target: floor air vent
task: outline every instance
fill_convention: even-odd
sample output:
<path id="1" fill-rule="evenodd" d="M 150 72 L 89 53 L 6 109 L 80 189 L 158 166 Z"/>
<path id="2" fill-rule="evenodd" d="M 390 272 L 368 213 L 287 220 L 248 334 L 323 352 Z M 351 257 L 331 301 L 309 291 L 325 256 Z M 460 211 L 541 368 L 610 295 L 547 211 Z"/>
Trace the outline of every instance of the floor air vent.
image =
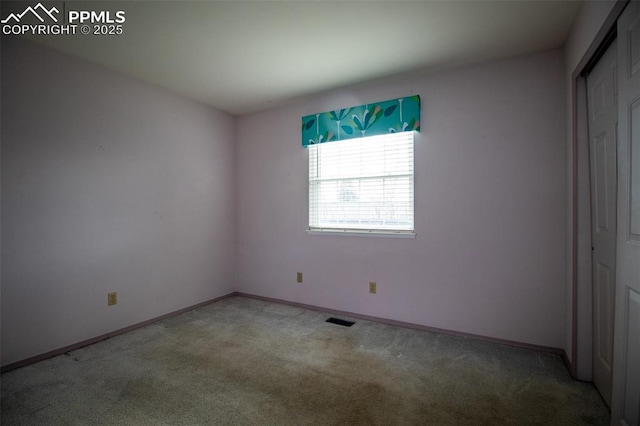
<path id="1" fill-rule="evenodd" d="M 327 322 L 343 326 L 347 327 L 351 327 L 355 322 L 345 320 L 332 317 L 331 317 L 325 321 Z"/>

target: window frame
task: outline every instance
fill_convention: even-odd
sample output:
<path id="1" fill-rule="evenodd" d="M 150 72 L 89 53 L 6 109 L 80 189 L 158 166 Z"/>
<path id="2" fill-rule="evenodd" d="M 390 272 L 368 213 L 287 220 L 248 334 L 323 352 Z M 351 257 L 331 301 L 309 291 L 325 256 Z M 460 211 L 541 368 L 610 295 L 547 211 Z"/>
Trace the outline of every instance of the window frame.
<path id="1" fill-rule="evenodd" d="M 312 181 L 311 177 L 312 157 L 311 152 L 309 152 L 307 161 L 308 182 L 307 181 L 308 197 L 307 216 L 308 222 L 307 233 L 311 235 L 345 235 L 358 236 L 381 237 L 414 238 L 416 235 L 415 228 L 415 135 L 416 131 L 402 132 L 411 134 L 411 170 L 410 174 L 411 182 L 411 229 L 372 228 L 350 228 L 346 226 L 340 227 L 311 226 L 312 210 Z M 363 138 L 355 138 L 354 140 L 330 142 L 326 144 L 340 143 L 358 140 Z M 375 137 L 388 137 L 390 134 Z M 366 175 L 361 177 L 366 180 Z M 344 178 L 345 181 L 351 178 Z M 316 145 L 316 149 L 321 147 Z M 319 207 L 319 202 L 315 204 Z M 313 145 L 308 147 L 311 149 Z"/>

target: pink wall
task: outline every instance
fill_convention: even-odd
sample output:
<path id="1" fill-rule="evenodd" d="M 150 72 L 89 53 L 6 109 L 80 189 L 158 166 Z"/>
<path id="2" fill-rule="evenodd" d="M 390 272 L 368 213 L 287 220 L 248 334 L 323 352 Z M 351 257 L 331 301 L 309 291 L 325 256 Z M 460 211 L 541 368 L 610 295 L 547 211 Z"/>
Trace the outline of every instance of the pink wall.
<path id="1" fill-rule="evenodd" d="M 389 80 L 315 97 L 301 103 L 240 118 L 238 124 L 236 171 L 237 187 L 237 291 L 468 333 L 560 348 L 564 345 L 565 321 L 566 166 L 563 51 L 555 50 L 456 70 Z M 418 93 L 422 98 L 422 133 L 416 136 L 415 161 L 415 239 L 307 235 L 307 151 L 300 146 L 300 119 L 302 115 Z M 378 282 L 378 295 L 367 294 L 369 280 Z M 295 284 L 296 271 L 304 272 L 304 284 Z"/>
<path id="2" fill-rule="evenodd" d="M 233 178 L 235 119 L 209 107 L 185 99 L 153 86 L 23 40 L 2 38 L 2 278 L 1 301 L 2 365 L 6 365 L 232 292 L 234 277 L 234 195 Z M 118 291 L 119 304 L 107 308 L 107 292 Z"/>
<path id="3" fill-rule="evenodd" d="M 3 366 L 237 290 L 249 293 L 469 333 L 553 347 L 563 347 L 565 314 L 566 154 L 564 142 L 563 59 L 560 49 L 451 71 L 397 78 L 354 87 L 236 120 L 227 115 L 145 83 L 25 41 L 2 40 L 2 362 Z M 302 115 L 416 93 L 423 97 L 423 132 L 416 137 L 416 239 L 307 235 L 307 151 L 300 146 L 299 122 Z M 106 307 L 106 293 L 118 290 L 119 305 Z M 369 280 L 378 282 L 378 295 L 367 293 Z M 304 272 L 304 284 L 295 284 L 296 271 Z"/>

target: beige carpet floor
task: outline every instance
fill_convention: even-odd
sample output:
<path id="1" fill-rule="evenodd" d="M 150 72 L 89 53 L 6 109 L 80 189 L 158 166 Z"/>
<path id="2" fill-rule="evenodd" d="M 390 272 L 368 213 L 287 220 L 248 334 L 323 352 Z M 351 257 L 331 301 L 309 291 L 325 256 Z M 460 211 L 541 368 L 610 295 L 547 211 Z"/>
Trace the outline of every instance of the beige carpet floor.
<path id="1" fill-rule="evenodd" d="M 360 320 L 350 328 L 324 322 L 330 314 L 242 297 L 232 297 L 90 346 L 1 375 L 1 425 L 382 425 L 607 425 L 610 414 L 593 385 L 572 380 L 561 358 L 556 355 Z"/>

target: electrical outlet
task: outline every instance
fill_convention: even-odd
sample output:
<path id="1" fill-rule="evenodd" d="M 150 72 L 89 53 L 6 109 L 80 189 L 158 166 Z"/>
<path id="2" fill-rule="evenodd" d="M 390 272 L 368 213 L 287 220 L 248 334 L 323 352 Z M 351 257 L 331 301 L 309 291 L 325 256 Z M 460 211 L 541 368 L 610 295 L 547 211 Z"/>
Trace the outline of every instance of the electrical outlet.
<path id="1" fill-rule="evenodd" d="M 375 282 L 369 282 L 369 293 L 374 294 L 378 293 L 377 292 L 377 283 Z"/>
<path id="2" fill-rule="evenodd" d="M 297 272 L 297 283 L 302 283 L 303 281 L 303 273 L 301 272 Z"/>
<path id="3" fill-rule="evenodd" d="M 117 303 L 117 292 L 112 292 L 108 293 L 108 306 L 116 305 Z"/>

